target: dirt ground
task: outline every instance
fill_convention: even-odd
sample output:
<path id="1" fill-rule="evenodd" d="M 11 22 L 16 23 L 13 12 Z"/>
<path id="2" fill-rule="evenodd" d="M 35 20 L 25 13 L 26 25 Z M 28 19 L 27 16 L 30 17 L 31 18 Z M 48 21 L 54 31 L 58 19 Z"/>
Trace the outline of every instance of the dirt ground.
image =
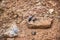
<path id="1" fill-rule="evenodd" d="M 60 40 L 60 24 L 59 26 L 60 22 L 60 0 L 0 0 L 0 35 L 4 33 L 7 28 L 9 28 L 8 25 L 9 23 L 16 22 L 17 25 L 20 31 L 18 33 L 18 37 L 8 38 L 0 38 L 0 40 Z"/>

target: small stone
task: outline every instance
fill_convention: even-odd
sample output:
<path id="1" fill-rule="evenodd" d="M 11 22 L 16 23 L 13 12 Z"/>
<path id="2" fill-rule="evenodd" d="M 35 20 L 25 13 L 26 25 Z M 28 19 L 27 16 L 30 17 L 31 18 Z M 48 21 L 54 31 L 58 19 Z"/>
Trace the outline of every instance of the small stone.
<path id="1" fill-rule="evenodd" d="M 31 32 L 32 35 L 36 35 L 36 32 L 34 31 Z"/>
<path id="2" fill-rule="evenodd" d="M 39 2 L 35 5 L 41 5 L 41 3 Z"/>
<path id="3" fill-rule="evenodd" d="M 49 9 L 48 13 L 49 12 L 51 15 L 53 13 L 54 9 Z"/>
<path id="4" fill-rule="evenodd" d="M 33 29 L 31 28 L 36 29 L 43 29 L 50 28 L 52 23 L 53 19 L 49 18 L 44 18 L 38 19 L 37 17 L 37 20 L 33 21 L 27 22 L 28 24 L 28 28 Z"/>
<path id="5" fill-rule="evenodd" d="M 17 18 L 18 16 L 19 15 L 14 15 L 14 18 Z"/>

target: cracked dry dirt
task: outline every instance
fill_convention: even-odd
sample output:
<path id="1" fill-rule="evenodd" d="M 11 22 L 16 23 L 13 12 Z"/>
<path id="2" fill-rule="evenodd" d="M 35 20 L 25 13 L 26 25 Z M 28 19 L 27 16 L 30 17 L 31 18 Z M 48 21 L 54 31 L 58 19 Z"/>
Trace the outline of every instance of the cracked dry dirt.
<path id="1" fill-rule="evenodd" d="M 59 26 L 60 22 L 59 19 L 60 21 L 60 0 L 0 0 L 0 35 L 2 35 L 5 31 L 5 30 L 10 27 L 8 26 L 9 24 L 10 23 L 14 21 L 15 21 L 20 30 L 19 34 L 18 32 L 18 37 L 11 38 L 7 38 L 3 37 L 5 38 L 0 38 L 0 40 L 60 40 L 60 24 Z M 33 16 L 35 17 L 32 17 Z"/>

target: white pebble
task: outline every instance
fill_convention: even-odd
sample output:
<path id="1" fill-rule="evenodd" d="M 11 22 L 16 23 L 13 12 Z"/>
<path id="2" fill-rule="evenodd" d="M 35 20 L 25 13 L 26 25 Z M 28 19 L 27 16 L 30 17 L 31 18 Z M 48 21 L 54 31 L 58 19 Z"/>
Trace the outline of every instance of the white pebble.
<path id="1" fill-rule="evenodd" d="M 54 10 L 55 9 L 49 9 L 48 11 L 51 15 L 52 13 Z"/>

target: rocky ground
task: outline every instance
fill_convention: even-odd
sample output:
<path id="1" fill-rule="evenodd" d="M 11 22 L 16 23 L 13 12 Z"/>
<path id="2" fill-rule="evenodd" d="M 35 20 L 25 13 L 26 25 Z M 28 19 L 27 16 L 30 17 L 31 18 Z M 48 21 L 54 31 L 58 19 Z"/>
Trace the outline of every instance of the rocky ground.
<path id="1" fill-rule="evenodd" d="M 59 26 L 60 22 L 60 0 L 0 0 L 0 40 L 60 40 L 60 24 Z M 17 31 L 19 32 L 16 32 Z"/>

